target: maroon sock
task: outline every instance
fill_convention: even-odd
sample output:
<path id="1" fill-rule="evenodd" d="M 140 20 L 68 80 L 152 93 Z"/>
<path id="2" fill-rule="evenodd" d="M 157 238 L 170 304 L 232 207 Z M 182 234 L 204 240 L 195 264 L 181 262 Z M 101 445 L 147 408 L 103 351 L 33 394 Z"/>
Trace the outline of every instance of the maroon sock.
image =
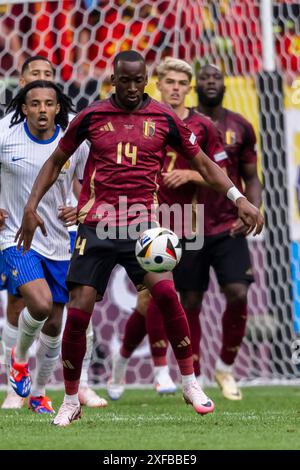
<path id="1" fill-rule="evenodd" d="M 221 352 L 220 356 L 222 360 L 225 364 L 232 365 L 238 353 L 239 348 L 242 342 L 245 332 L 247 317 L 247 302 L 238 302 L 240 303 L 228 304 L 224 313 L 222 321 L 223 329 L 223 340 Z"/>
<path id="2" fill-rule="evenodd" d="M 162 280 L 154 285 L 151 290 L 152 298 L 150 303 L 155 302 L 159 308 L 163 316 L 165 329 L 168 339 L 170 342 L 180 369 L 181 375 L 189 375 L 194 373 L 193 366 L 192 351 L 189 328 L 185 313 L 179 301 L 174 285 L 173 281 L 167 280 Z"/>
<path id="3" fill-rule="evenodd" d="M 201 331 L 201 327 L 199 315 L 199 308 L 195 309 L 191 309 L 185 308 L 185 312 L 187 317 L 191 334 L 191 339 L 193 355 L 193 359 L 194 371 L 196 376 L 200 376 L 201 371 L 200 370 L 200 349 Z"/>
<path id="4" fill-rule="evenodd" d="M 121 346 L 120 354 L 125 358 L 129 358 L 134 351 L 142 341 L 146 335 L 146 326 L 145 317 L 136 310 L 130 315 L 130 316 L 126 324 L 122 347 Z"/>
<path id="5" fill-rule="evenodd" d="M 62 355 L 63 371 L 66 395 L 72 395 L 77 393 L 79 385 L 83 359 L 86 351 L 86 330 L 89 324 L 91 316 L 91 313 L 75 308 L 68 308 L 68 312 L 66 324 L 64 330 L 62 342 Z"/>
<path id="6" fill-rule="evenodd" d="M 168 339 L 165 331 L 163 315 L 158 307 L 155 302 L 150 302 L 147 312 L 146 317 L 146 327 L 149 338 L 149 340 L 153 361 L 155 366 L 162 366 L 167 365 L 167 361 L 166 356 L 167 353 Z"/>

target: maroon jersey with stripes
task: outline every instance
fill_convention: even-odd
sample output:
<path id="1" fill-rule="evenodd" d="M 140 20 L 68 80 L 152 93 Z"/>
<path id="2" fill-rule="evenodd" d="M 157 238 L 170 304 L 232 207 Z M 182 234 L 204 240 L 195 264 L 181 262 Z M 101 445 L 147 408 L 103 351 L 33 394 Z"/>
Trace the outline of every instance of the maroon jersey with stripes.
<path id="1" fill-rule="evenodd" d="M 90 151 L 84 173 L 82 189 L 78 205 L 78 219 L 81 223 L 95 225 L 100 221 L 104 221 L 112 225 L 125 225 L 139 218 L 139 222 L 143 220 L 151 220 L 155 211 L 151 209 L 156 198 L 157 184 L 157 176 L 163 165 L 166 145 L 170 145 L 187 159 L 193 159 L 200 150 L 195 136 L 186 125 L 176 115 L 171 108 L 152 99 L 145 93 L 142 105 L 138 110 L 130 112 L 118 107 L 113 96 L 109 99 L 92 104 L 77 115 L 70 124 L 64 136 L 60 141 L 59 146 L 66 155 L 71 155 L 86 138 L 90 143 Z"/>
<path id="2" fill-rule="evenodd" d="M 227 156 L 223 146 L 222 137 L 213 123 L 211 119 L 193 109 L 190 109 L 188 117 L 183 121 L 188 125 L 192 132 L 196 135 L 197 141 L 202 150 L 216 163 L 223 167 L 227 165 Z M 158 200 L 160 205 L 164 203 L 170 206 L 175 203 L 180 204 L 183 215 L 184 206 L 188 204 L 191 205 L 197 202 L 197 193 L 199 186 L 192 183 L 185 184 L 176 189 L 167 188 L 161 181 L 158 193 Z M 189 162 L 179 153 L 168 147 L 166 151 L 166 157 L 163 169 L 164 173 L 177 169 L 183 170 L 191 168 Z M 183 227 L 183 235 L 189 236 L 193 228 L 195 229 L 192 219 L 192 213 L 186 208 L 185 217 L 183 217 L 181 223 Z M 171 219 L 171 229 L 174 230 L 174 220 Z M 213 196 L 217 196 L 217 192 L 213 192 Z"/>
<path id="3" fill-rule="evenodd" d="M 225 150 L 228 156 L 228 162 L 227 169 L 228 175 L 238 189 L 243 192 L 241 169 L 242 164 L 257 164 L 256 142 L 256 138 L 254 130 L 252 126 L 245 118 L 238 114 L 229 110 L 225 109 L 224 118 L 219 122 L 215 123 L 222 135 Z M 224 232 L 230 229 L 233 223 L 238 218 L 238 212 L 236 206 L 227 198 L 214 192 L 213 190 L 205 188 L 200 188 L 198 194 L 198 202 L 205 205 L 204 231 L 206 236 Z"/>

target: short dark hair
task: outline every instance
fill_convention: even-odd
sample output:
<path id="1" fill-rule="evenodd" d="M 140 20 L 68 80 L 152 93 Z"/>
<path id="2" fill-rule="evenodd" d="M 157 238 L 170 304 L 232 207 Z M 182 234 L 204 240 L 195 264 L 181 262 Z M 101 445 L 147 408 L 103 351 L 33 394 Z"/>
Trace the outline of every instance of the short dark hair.
<path id="1" fill-rule="evenodd" d="M 221 74 L 224 76 L 224 74 L 221 68 L 222 67 L 220 67 L 216 64 L 209 62 L 208 62 L 204 64 L 199 68 L 198 74 L 204 70 L 205 69 L 209 67 L 211 67 L 215 69 Z"/>
<path id="2" fill-rule="evenodd" d="M 44 56 L 40 55 L 34 55 L 36 56 L 32 56 L 26 59 L 23 64 L 21 70 L 21 74 L 24 74 L 30 63 L 34 61 L 41 60 L 48 62 L 50 65 L 54 76 L 55 74 L 55 70 L 50 60 Z"/>
<path id="3" fill-rule="evenodd" d="M 75 112 L 73 108 L 71 99 L 66 95 L 62 91 L 60 87 L 54 83 L 50 81 L 42 80 L 36 80 L 26 85 L 25 87 L 21 88 L 17 95 L 13 98 L 9 105 L 7 109 L 7 113 L 14 112 L 11 121 L 10 127 L 24 121 L 26 117 L 22 109 L 22 105 L 25 104 L 27 93 L 31 90 L 35 88 L 51 88 L 55 90 L 58 104 L 60 104 L 60 109 L 59 113 L 55 116 L 55 123 L 60 125 L 63 130 L 67 128 L 69 121 L 68 113 Z"/>
<path id="4" fill-rule="evenodd" d="M 120 61 L 137 62 L 145 62 L 145 60 L 141 54 L 133 50 L 129 50 L 127 51 L 123 51 L 117 54 L 114 59 L 113 66 L 114 64 L 114 69 L 116 69 L 117 65 Z"/>

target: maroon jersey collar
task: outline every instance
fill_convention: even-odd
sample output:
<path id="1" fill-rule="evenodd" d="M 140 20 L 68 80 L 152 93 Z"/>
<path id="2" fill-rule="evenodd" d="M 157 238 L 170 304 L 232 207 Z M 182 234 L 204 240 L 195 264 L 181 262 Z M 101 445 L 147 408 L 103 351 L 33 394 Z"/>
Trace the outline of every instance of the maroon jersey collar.
<path id="1" fill-rule="evenodd" d="M 119 107 L 116 102 L 115 99 L 115 94 L 112 94 L 110 98 L 110 102 L 112 105 L 114 107 L 126 113 L 134 113 L 139 111 L 142 109 L 143 109 L 148 106 L 151 101 L 151 100 L 150 96 L 146 93 L 144 93 L 143 96 L 143 100 L 142 104 L 138 110 L 132 111 L 127 111 L 124 109 Z"/>
<path id="2" fill-rule="evenodd" d="M 192 108 L 188 108 L 189 110 L 188 116 L 183 120 L 186 121 L 190 119 L 195 113 L 195 110 Z"/>

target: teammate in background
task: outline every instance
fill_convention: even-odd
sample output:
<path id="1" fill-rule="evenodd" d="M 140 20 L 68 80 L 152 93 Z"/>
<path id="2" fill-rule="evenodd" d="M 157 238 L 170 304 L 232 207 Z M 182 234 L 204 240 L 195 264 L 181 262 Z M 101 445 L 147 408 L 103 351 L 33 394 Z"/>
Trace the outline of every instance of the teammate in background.
<path id="1" fill-rule="evenodd" d="M 154 303 L 149 301 L 151 297 L 149 291 L 145 289 L 138 294 L 137 307 L 126 323 L 123 342 L 119 352 L 113 355 L 112 375 L 107 385 L 107 390 L 110 397 L 115 400 L 120 398 L 124 390 L 124 381 L 127 364 L 132 353 L 148 333 L 154 366 L 154 382 L 156 390 L 159 394 L 176 392 L 176 386 L 170 377 L 166 355 L 168 342 L 164 327 L 162 315 Z M 184 61 L 172 58 L 166 58 L 157 67 L 158 80 L 157 86 L 161 94 L 161 99 L 163 103 L 170 105 L 179 118 L 183 120 L 195 134 L 199 145 L 208 156 L 222 167 L 227 164 L 227 157 L 223 147 L 222 139 L 211 120 L 194 110 L 185 107 L 185 98 L 191 90 L 191 82 L 193 74 L 192 67 Z M 158 204 L 165 204 L 169 207 L 176 203 L 181 205 L 183 214 L 186 205 L 192 206 L 197 199 L 198 185 L 203 185 L 204 181 L 198 172 L 191 170 L 187 160 L 171 148 L 167 148 L 163 171 L 164 177 L 160 184 L 158 195 Z M 194 257 L 194 252 L 184 250 L 179 266 L 173 272 L 176 289 L 181 293 L 181 282 L 180 269 L 183 263 L 187 263 L 190 257 Z M 191 223 L 192 213 L 189 218 L 184 217 L 181 222 L 183 229 L 183 237 L 191 237 L 193 228 Z M 194 275 L 196 266 L 185 274 L 184 282 L 193 285 L 198 282 Z M 174 230 L 174 226 L 169 226 L 170 230 Z M 181 244 L 185 247 L 185 238 Z"/>
<path id="2" fill-rule="evenodd" d="M 25 210 L 21 226 L 16 236 L 19 248 L 23 243 L 23 253 L 28 254 L 36 228 L 46 231 L 43 219 L 36 213 L 39 202 L 56 180 L 62 168 L 81 143 L 87 138 L 91 143 L 90 151 L 84 174 L 82 190 L 78 206 L 78 219 L 80 223 L 77 236 L 76 248 L 71 261 L 67 282 L 70 293 L 70 300 L 67 320 L 63 336 L 62 353 L 66 394 L 62 405 L 52 424 L 65 427 L 82 415 L 78 395 L 78 389 L 82 362 L 85 351 L 85 333 L 94 308 L 95 301 L 103 296 L 112 270 L 118 264 L 123 265 L 129 276 L 139 289 L 143 284 L 149 289 L 153 298 L 163 313 L 165 327 L 182 375 L 184 400 L 192 405 L 197 413 L 204 414 L 214 411 L 214 404 L 202 391 L 194 375 L 189 329 L 185 314 L 178 300 L 171 273 L 147 273 L 139 265 L 135 256 L 135 237 L 131 234 L 134 227 L 151 225 L 153 213 L 153 199 L 156 188 L 156 179 L 164 159 L 166 145 L 171 144 L 191 162 L 213 188 L 235 201 L 240 215 L 248 226 L 248 230 L 259 233 L 263 226 L 263 218 L 257 209 L 242 196 L 222 170 L 205 155 L 198 146 L 195 136 L 170 108 L 149 98 L 144 92 L 147 79 L 145 62 L 142 56 L 133 50 L 119 53 L 115 58 L 112 82 L 117 91 L 110 99 L 91 105 L 73 120 L 57 148 L 44 165 L 35 182 Z M 139 206 L 140 217 L 136 218 L 136 202 Z"/>
<path id="3" fill-rule="evenodd" d="M 16 344 L 18 325 L 18 321 L 20 314 L 24 307 L 24 302 L 22 297 L 11 295 L 8 291 L 7 302 L 6 317 L 2 333 L 2 339 L 4 347 L 5 358 L 5 362 L 8 366 L 7 371 L 9 382 L 9 367 L 12 347 Z M 55 71 L 51 63 L 46 57 L 37 55 L 29 58 L 25 61 L 22 67 L 19 82 L 21 88 L 35 80 L 45 80 L 54 81 L 55 77 Z M 87 350 L 83 365 L 80 390 L 79 388 L 79 395 L 81 404 L 92 407 L 99 407 L 106 406 L 106 401 L 95 393 L 88 385 L 88 371 L 92 355 L 93 345 L 93 332 L 92 325 L 90 325 L 87 334 Z M 10 388 L 1 408 L 6 409 L 22 408 L 24 400 L 20 397 Z M 1 130 L 8 130 L 10 126 L 12 115 L 14 113 L 9 113 L 0 121 L 1 125 Z M 0 270 L 3 285 L 1 285 L 2 290 L 6 289 L 6 279 L 7 275 L 3 261 L 1 264 L 2 254 L 0 251 L 0 266 L 3 265 L 4 272 Z M 73 191 L 80 192 L 81 184 L 75 179 L 73 185 Z M 73 118 L 75 114 L 69 114 L 69 121 Z"/>
<path id="4" fill-rule="evenodd" d="M 198 266 L 202 268 L 197 273 L 199 288 L 193 291 L 186 285 L 186 294 L 183 300 L 187 312 L 195 312 L 188 317 L 192 337 L 193 353 L 195 358 L 194 367 L 196 375 L 200 375 L 200 363 L 199 365 L 201 331 L 198 313 L 201 309 L 203 294 L 208 289 L 210 265 L 214 268 L 219 283 L 226 298 L 226 308 L 222 318 L 222 348 L 216 363 L 215 378 L 221 389 L 225 398 L 232 400 L 242 400 L 242 395 L 233 375 L 233 365 L 244 337 L 247 317 L 247 296 L 249 287 L 253 280 L 253 276 L 248 245 L 245 237 L 247 228 L 239 217 L 236 208 L 221 196 L 214 197 L 210 190 L 199 189 L 199 201 L 207 207 L 205 219 L 205 241 L 204 246 L 198 256 Z M 198 73 L 196 89 L 199 103 L 198 110 L 213 120 L 223 137 L 224 147 L 228 156 L 228 175 L 236 186 L 255 207 L 260 208 L 262 187 L 257 174 L 256 138 L 252 125 L 242 116 L 223 107 L 222 103 L 225 91 L 224 77 L 219 68 L 214 65 L 205 65 Z M 190 267 L 186 265 L 186 272 L 182 274 L 188 273 Z"/>

